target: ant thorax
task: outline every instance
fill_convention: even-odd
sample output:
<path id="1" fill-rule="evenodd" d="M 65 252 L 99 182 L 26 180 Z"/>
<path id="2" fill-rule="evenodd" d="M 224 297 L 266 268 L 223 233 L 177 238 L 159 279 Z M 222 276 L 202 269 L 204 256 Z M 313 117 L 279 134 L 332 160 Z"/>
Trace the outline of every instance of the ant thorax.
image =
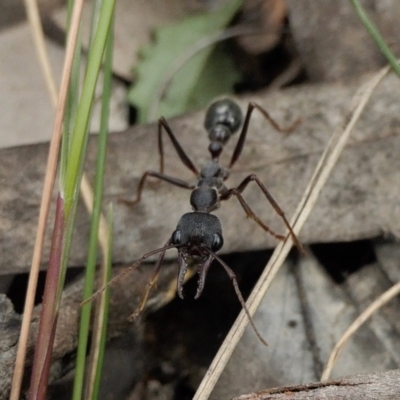
<path id="1" fill-rule="evenodd" d="M 215 161 L 209 161 L 201 170 L 199 176 L 198 187 L 203 186 L 207 186 L 215 188 L 219 192 L 223 191 L 222 189 L 226 186 L 222 183 L 229 178 L 229 170 L 223 167 Z"/>
<path id="2" fill-rule="evenodd" d="M 193 211 L 203 213 L 209 213 L 216 210 L 220 207 L 219 195 L 216 189 L 207 185 L 203 185 L 194 189 L 191 194 L 190 199 L 190 203 L 192 207 Z"/>

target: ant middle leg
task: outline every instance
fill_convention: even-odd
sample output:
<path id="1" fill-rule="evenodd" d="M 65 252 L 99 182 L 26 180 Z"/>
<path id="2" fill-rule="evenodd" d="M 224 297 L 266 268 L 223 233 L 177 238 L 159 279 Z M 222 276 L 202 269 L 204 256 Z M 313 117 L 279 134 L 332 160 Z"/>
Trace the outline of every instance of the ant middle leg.
<path id="1" fill-rule="evenodd" d="M 256 103 L 251 102 L 248 104 L 248 108 L 240 135 L 229 164 L 229 168 L 232 168 L 240 156 L 244 146 L 249 125 L 252 113 L 256 109 L 267 119 L 276 130 L 282 133 L 290 133 L 300 124 L 301 120 L 299 119 L 293 122 L 290 126 L 286 127 L 282 127 L 272 118 L 268 112 Z"/>
<path id="2" fill-rule="evenodd" d="M 152 171 L 146 171 L 143 175 L 139 183 L 137 191 L 136 200 L 130 200 L 122 198 L 118 200 L 121 203 L 131 206 L 138 204 L 141 200 L 142 194 L 144 187 L 144 185 L 148 177 L 154 177 L 169 183 L 176 186 L 186 189 L 193 190 L 196 186 L 194 185 L 174 177 L 169 176 L 158 172 Z"/>
<path id="3" fill-rule="evenodd" d="M 158 144 L 160 159 L 160 173 L 163 174 L 164 172 L 164 154 L 162 136 L 163 128 L 167 133 L 170 138 L 173 145 L 180 159 L 185 166 L 189 169 L 197 176 L 200 173 L 196 167 L 184 150 L 175 136 L 173 132 L 165 118 L 161 117 L 158 121 Z"/>
<path id="4" fill-rule="evenodd" d="M 177 178 L 169 176 L 164 174 L 164 151 L 162 137 L 163 128 L 165 130 L 170 138 L 175 149 L 180 159 L 184 165 L 197 175 L 199 174 L 197 168 L 183 149 L 164 117 L 161 117 L 158 121 L 158 147 L 160 159 L 160 172 L 150 171 L 146 171 L 141 178 L 138 187 L 136 198 L 135 200 L 119 199 L 120 202 L 130 206 L 134 206 L 140 202 L 145 182 L 149 176 L 158 178 L 179 187 L 192 190 L 195 186 Z"/>
<path id="5" fill-rule="evenodd" d="M 247 217 L 252 219 L 266 231 L 279 240 L 284 240 L 285 236 L 278 234 L 271 229 L 263 222 L 260 219 L 249 206 L 241 194 L 251 181 L 255 181 L 275 211 L 281 218 L 289 231 L 294 243 L 300 252 L 304 253 L 304 250 L 287 219 L 284 212 L 264 185 L 255 174 L 251 174 L 243 180 L 241 184 L 237 188 L 233 188 L 220 195 L 220 200 L 227 200 L 235 195 L 246 213 Z"/>

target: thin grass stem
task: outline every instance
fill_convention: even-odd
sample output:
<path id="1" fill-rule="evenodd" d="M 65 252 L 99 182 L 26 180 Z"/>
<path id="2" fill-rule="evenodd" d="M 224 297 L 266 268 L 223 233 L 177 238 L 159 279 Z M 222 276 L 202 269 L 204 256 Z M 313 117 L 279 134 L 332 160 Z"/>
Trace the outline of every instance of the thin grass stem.
<path id="1" fill-rule="evenodd" d="M 400 67 L 398 61 L 393 53 L 388 46 L 386 42 L 376 27 L 372 22 L 358 0 L 350 0 L 357 14 L 364 26 L 375 42 L 388 61 L 388 62 L 393 69 L 396 74 L 400 77 Z"/>
<path id="2" fill-rule="evenodd" d="M 109 108 L 109 104 L 111 96 L 112 76 L 112 53 L 113 41 L 112 28 L 108 32 L 103 75 L 104 73 L 101 121 L 101 127 L 98 142 L 98 150 L 96 166 L 96 177 L 95 188 L 89 245 L 89 250 L 87 262 L 83 295 L 84 300 L 90 297 L 93 293 L 96 264 L 98 249 L 98 234 L 99 232 L 103 194 L 105 166 L 108 132 Z M 81 399 L 83 391 L 88 338 L 90 325 L 91 309 L 92 304 L 89 302 L 82 307 L 76 365 L 73 395 L 73 399 Z M 92 395 L 84 396 L 88 399 Z M 92 393 L 92 388 L 88 390 Z"/>

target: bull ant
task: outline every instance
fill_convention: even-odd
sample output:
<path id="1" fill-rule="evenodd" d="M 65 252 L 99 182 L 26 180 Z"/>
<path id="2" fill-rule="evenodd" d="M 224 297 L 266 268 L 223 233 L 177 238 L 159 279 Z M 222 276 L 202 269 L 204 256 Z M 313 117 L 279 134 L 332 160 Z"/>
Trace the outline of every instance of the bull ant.
<path id="1" fill-rule="evenodd" d="M 156 282 L 167 249 L 177 248 L 179 267 L 177 281 L 177 292 L 179 297 L 183 299 L 183 284 L 189 261 L 193 261 L 198 267 L 199 279 L 195 299 L 199 298 L 204 288 L 206 276 L 212 262 L 215 258 L 225 270 L 231 279 L 239 299 L 257 335 L 262 342 L 266 344 L 256 329 L 240 292 L 235 274 L 222 259 L 215 254 L 222 248 L 224 242 L 221 223 L 217 216 L 210 214 L 220 207 L 220 203 L 234 196 L 238 199 L 247 216 L 252 219 L 267 232 L 279 240 L 284 240 L 285 236 L 276 233 L 260 220 L 243 198 L 242 193 L 250 182 L 255 182 L 286 226 L 297 248 L 303 250 L 283 211 L 264 185 L 255 174 L 248 175 L 236 188 L 227 189 L 224 182 L 229 178 L 229 172 L 241 155 L 245 142 L 252 113 L 257 108 L 276 130 L 288 133 L 295 129 L 299 121 L 286 128 L 281 128 L 265 110 L 255 103 L 249 103 L 247 111 L 238 140 L 227 169 L 219 165 L 219 158 L 225 145 L 233 134 L 237 132 L 242 124 L 243 116 L 240 107 L 233 101 L 229 99 L 222 99 L 211 104 L 206 113 L 204 125 L 208 133 L 210 143 L 208 149 L 211 155 L 211 160 L 199 171 L 181 146 L 165 118 L 160 118 L 158 122 L 158 146 L 160 157 L 160 172 L 148 171 L 143 174 L 139 184 L 136 199 L 132 201 L 122 200 L 125 204 L 134 205 L 140 202 L 145 183 L 148 177 L 154 177 L 179 187 L 192 190 L 190 200 L 193 211 L 185 214 L 181 217 L 175 230 L 164 246 L 145 254 L 134 264 L 125 273 L 137 267 L 146 259 L 152 255 L 159 253 L 159 257 L 155 267 L 154 275 L 149 283 L 140 305 L 132 317 L 137 317 L 144 307 L 151 289 Z M 164 155 L 162 137 L 163 130 L 167 133 L 182 163 L 198 177 L 198 183 L 194 185 L 174 177 L 164 174 Z M 120 275 L 109 282 L 107 286 L 120 277 Z M 97 296 L 97 291 L 92 297 Z"/>

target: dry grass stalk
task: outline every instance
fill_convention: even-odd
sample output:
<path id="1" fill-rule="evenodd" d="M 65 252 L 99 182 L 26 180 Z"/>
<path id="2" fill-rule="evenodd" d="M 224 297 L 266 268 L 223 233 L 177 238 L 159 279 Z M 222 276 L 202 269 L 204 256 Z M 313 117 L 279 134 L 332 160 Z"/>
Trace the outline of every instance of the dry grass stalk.
<path id="1" fill-rule="evenodd" d="M 333 134 L 322 155 L 306 190 L 295 212 L 291 222 L 294 233 L 298 235 L 316 202 L 321 191 L 346 144 L 349 136 L 377 85 L 389 71 L 389 67 L 385 67 L 370 80 L 358 90 L 353 100 L 352 105 L 345 120 L 345 127 L 338 128 Z M 248 320 L 243 310 L 242 310 L 210 366 L 194 397 L 194 400 L 203 400 L 208 398 L 212 391 L 248 324 Z M 287 236 L 285 241 L 278 244 L 262 275 L 253 290 L 247 302 L 247 306 L 250 314 L 254 314 L 290 250 L 293 244 L 291 237 Z"/>
<path id="2" fill-rule="evenodd" d="M 40 209 L 37 233 L 32 260 L 24 311 L 19 340 L 10 398 L 10 400 L 18 400 L 20 397 L 20 392 L 24 369 L 29 332 L 32 315 L 37 284 L 46 227 L 58 163 L 58 157 L 62 132 L 62 125 L 73 61 L 83 6 L 83 0 L 75 2 L 71 22 L 70 32 L 67 45 L 61 84 L 52 136 L 49 151 L 42 199 Z M 37 2 L 34 0 L 27 0 L 27 12 L 34 31 L 34 38 L 37 40 L 36 45 L 40 54 L 45 56 L 41 60 L 46 58 L 43 43 L 37 44 L 43 41 L 43 36 L 39 18 Z M 47 82 L 54 81 L 51 75 L 50 69 L 44 65 L 48 65 L 48 61 L 43 64 L 44 74 Z M 53 100 L 55 83 L 48 83 L 52 99 Z"/>

